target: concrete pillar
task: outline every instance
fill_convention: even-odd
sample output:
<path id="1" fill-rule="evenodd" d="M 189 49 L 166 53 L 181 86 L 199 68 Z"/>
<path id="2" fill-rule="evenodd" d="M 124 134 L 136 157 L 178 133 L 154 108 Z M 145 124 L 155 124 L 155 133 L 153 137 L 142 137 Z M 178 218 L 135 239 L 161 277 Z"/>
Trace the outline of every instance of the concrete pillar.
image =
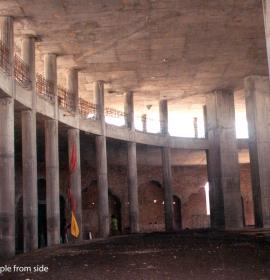
<path id="1" fill-rule="evenodd" d="M 270 0 L 262 0 L 263 5 L 264 23 L 265 28 L 266 44 L 267 51 L 268 63 L 268 69 L 270 69 Z M 270 77 L 270 74 L 269 75 Z"/>
<path id="2" fill-rule="evenodd" d="M 142 131 L 146 133 L 147 131 L 147 115 L 145 114 L 143 114 L 141 118 L 142 122 Z"/>
<path id="3" fill-rule="evenodd" d="M 204 132 L 205 138 L 208 138 L 207 123 L 207 109 L 205 104 L 203 107 L 203 113 L 204 127 Z"/>
<path id="4" fill-rule="evenodd" d="M 238 159 L 238 153 L 235 129 L 235 122 L 234 99 L 233 91 L 229 90 L 218 90 L 209 94 L 208 94 L 206 102 L 207 110 L 207 122 L 209 145 L 208 155 L 207 157 L 209 184 L 210 189 L 211 225 L 214 228 L 238 229 L 243 227 L 243 224 L 240 187 L 240 177 Z"/>
<path id="5" fill-rule="evenodd" d="M 38 208 L 37 185 L 37 163 L 36 130 L 36 96 L 33 90 L 32 106 L 32 110 L 22 111 L 22 159 L 23 193 L 23 206 L 24 228 L 24 251 L 27 252 L 36 249 L 38 246 Z M 35 38 L 30 35 L 25 35 L 22 40 L 21 48 L 23 61 L 29 66 L 29 76 L 32 83 L 32 87 L 34 90 L 35 82 Z"/>
<path id="6" fill-rule="evenodd" d="M 197 138 L 198 138 L 198 118 L 196 117 L 195 116 L 193 120 L 194 130 L 194 137 Z"/>
<path id="7" fill-rule="evenodd" d="M 134 116 L 134 105 L 133 92 L 127 92 L 125 98 L 125 104 L 124 109 L 126 116 L 126 126 L 132 131 L 136 130 L 135 129 Z"/>
<path id="8" fill-rule="evenodd" d="M 171 152 L 169 147 L 163 147 L 161 148 L 162 154 L 162 160 L 163 178 L 164 192 L 165 206 L 164 204 L 165 210 L 165 225 L 166 231 L 173 231 L 173 205 L 172 184 L 171 161 Z M 167 135 L 168 133 L 168 107 L 167 100 L 161 100 L 159 105 L 160 115 L 160 119 L 161 127 L 160 129 L 161 133 Z"/>
<path id="9" fill-rule="evenodd" d="M 23 215 L 24 237 L 24 252 L 28 252 L 37 248 L 38 246 L 38 208 L 37 185 L 37 158 L 36 135 L 36 117 L 34 112 L 29 110 L 25 111 L 22 111 L 22 166 L 23 188 Z"/>
<path id="10" fill-rule="evenodd" d="M 76 69 L 70 69 L 67 74 L 67 91 L 71 93 L 73 97 L 74 111 L 78 113 L 79 107 L 79 102 L 78 85 L 78 70 Z"/>
<path id="11" fill-rule="evenodd" d="M 129 212 L 129 219 L 130 229 L 131 233 L 139 232 L 139 214 L 138 191 L 138 187 L 137 168 L 137 164 L 136 143 L 134 142 L 127 142 L 128 150 L 128 188 Z M 127 116 L 127 126 L 131 131 L 135 131 L 134 118 L 134 108 L 133 93 L 129 91 L 126 96 L 125 109 Z"/>
<path id="12" fill-rule="evenodd" d="M 159 104 L 160 123 L 160 132 L 163 134 L 168 134 L 168 105 L 167 100 L 161 100 Z"/>
<path id="13" fill-rule="evenodd" d="M 163 147 L 162 150 L 162 158 L 163 178 L 164 191 L 165 205 L 165 225 L 166 231 L 173 231 L 173 202 L 172 187 L 172 183 L 171 162 L 171 152 L 169 147 Z"/>
<path id="14" fill-rule="evenodd" d="M 57 58 L 56 54 L 50 53 L 44 55 L 44 76 L 46 80 L 53 83 L 53 87 L 54 87 L 53 91 L 55 98 L 55 106 L 56 106 L 55 110 L 58 111 L 58 107 L 57 90 Z M 57 117 L 57 112 L 55 112 L 55 117 Z"/>
<path id="15" fill-rule="evenodd" d="M 22 46 L 21 50 L 22 54 L 22 59 L 29 67 L 29 73 L 30 79 L 32 83 L 32 88 L 36 87 L 35 86 L 35 39 L 36 38 L 30 35 L 27 35 L 23 37 L 22 42 Z"/>
<path id="16" fill-rule="evenodd" d="M 60 216 L 59 193 L 59 161 L 58 138 L 58 124 L 56 120 L 45 120 L 45 143 L 46 177 L 46 197 L 47 207 L 46 211 L 47 215 L 47 240 L 48 246 L 54 245 L 60 243 Z"/>
<path id="17" fill-rule="evenodd" d="M 44 60 L 44 75 L 45 79 L 52 82 L 56 82 L 57 78 L 57 59 L 56 54 L 50 53 L 46 54 L 45 53 Z"/>
<path id="18" fill-rule="evenodd" d="M 249 137 L 249 147 L 252 183 L 254 208 L 255 225 L 258 227 L 262 227 L 266 228 L 270 227 L 270 130 L 269 126 L 270 112 L 270 96 L 269 81 L 268 77 L 252 76 L 246 78 L 244 82 L 245 86 L 246 111 L 248 123 Z"/>
<path id="19" fill-rule="evenodd" d="M 77 163 L 74 171 L 70 172 L 70 182 L 71 192 L 75 202 L 76 208 L 75 214 L 78 225 L 79 226 L 80 234 L 78 238 L 80 241 L 82 238 L 82 218 L 81 185 L 81 174 L 80 153 L 80 133 L 79 129 L 69 129 L 68 132 L 68 143 L 69 165 L 71 171 L 71 166 L 70 166 L 73 147 L 75 147 Z"/>
<path id="20" fill-rule="evenodd" d="M 14 100 L 11 98 L 1 98 L 0 101 L 0 183 L 0 252 L 0 258 L 4 258 L 11 257 L 15 255 L 15 181 L 14 158 Z"/>
<path id="21" fill-rule="evenodd" d="M 9 52 L 9 61 L 10 65 L 13 64 L 14 46 L 14 29 L 13 18 L 9 16 L 0 16 L 0 39 L 7 48 L 8 48 Z"/>
<path id="22" fill-rule="evenodd" d="M 98 81 L 94 83 L 94 90 L 97 107 L 97 118 L 100 122 L 101 126 L 101 131 L 102 135 L 96 135 L 96 157 L 97 173 L 98 195 L 98 203 L 99 225 L 99 235 L 104 238 L 108 237 L 110 232 L 109 202 L 108 195 L 108 183 L 107 160 L 106 137 L 106 133 L 104 107 L 104 85 L 103 81 Z"/>

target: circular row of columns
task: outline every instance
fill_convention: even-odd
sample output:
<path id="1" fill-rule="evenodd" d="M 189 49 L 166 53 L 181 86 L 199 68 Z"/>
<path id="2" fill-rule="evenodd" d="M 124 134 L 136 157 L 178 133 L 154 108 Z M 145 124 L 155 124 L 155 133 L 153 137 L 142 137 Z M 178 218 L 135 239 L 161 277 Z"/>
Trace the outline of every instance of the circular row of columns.
<path id="1" fill-rule="evenodd" d="M 241 204 L 240 179 L 235 130 L 235 120 L 233 90 L 218 90 L 208 94 L 206 102 L 206 118 L 209 147 L 207 154 L 207 162 L 210 191 L 211 227 L 216 228 L 238 229 L 243 227 L 243 216 Z M 269 125 L 270 113 L 270 104 L 269 81 L 267 77 L 252 76 L 245 79 L 246 106 L 249 131 L 249 147 L 255 219 L 256 226 L 265 228 L 270 227 L 270 129 Z M 1 98 L 0 103 L 0 245 L 0 257 L 8 257 L 15 255 L 15 191 L 14 150 L 14 98 Z M 33 88 L 33 103 L 32 110 L 22 111 L 23 179 L 24 243 L 25 252 L 37 248 L 37 174 L 36 151 L 36 95 Z M 59 244 L 60 240 L 59 193 L 58 123 L 58 110 L 56 94 L 57 75 L 56 66 L 56 56 L 48 53 L 45 57 L 45 78 L 55 83 L 55 119 L 45 121 L 46 160 L 48 245 Z M 104 109 L 104 91 L 103 82 L 99 81 L 95 85 L 95 91 L 98 108 L 98 116 L 102 129 L 101 135 L 96 136 L 97 177 L 99 194 L 99 226 L 100 236 L 107 237 L 109 232 L 108 182 L 106 144 L 106 135 Z M 128 141 L 128 191 L 130 210 L 129 214 L 131 232 L 139 232 L 138 192 L 136 152 L 136 143 Z M 75 172 L 70 174 L 72 192 L 78 204 L 76 216 L 81 230 L 81 197 L 80 152 L 79 129 L 68 129 L 69 155 L 70 159 L 73 145 L 76 147 L 78 163 Z M 172 215 L 173 211 L 171 182 L 172 178 L 170 158 L 170 148 L 165 146 L 162 150 L 163 175 L 165 199 L 165 218 L 166 230 L 173 230 Z M 0 38 L 10 51 L 9 60 L 13 66 L 13 19 L 9 17 L 0 17 Z M 34 38 L 28 37 L 23 40 L 22 47 L 22 58 L 30 67 L 32 81 L 35 81 L 35 55 Z M 270 0 L 264 0 L 264 12 L 268 58 L 270 53 Z M 68 77 L 68 90 L 74 93 L 75 102 L 78 103 L 78 74 L 76 70 L 70 70 Z M 126 95 L 127 124 L 130 130 L 134 130 L 133 96 L 131 92 Z M 160 118 L 163 125 L 161 129 L 163 133 L 168 134 L 168 112 L 167 101 L 163 100 L 160 104 Z"/>
<path id="2" fill-rule="evenodd" d="M 29 67 L 32 84 L 32 108 L 21 111 L 22 137 L 22 174 L 23 206 L 24 252 L 32 251 L 38 247 L 38 206 L 37 183 L 37 157 L 36 108 L 37 100 L 35 90 L 35 37 L 25 36 L 22 41 L 22 58 Z M 12 96 L 0 99 L 0 194 L 0 257 L 12 257 L 15 253 L 15 200 L 14 123 L 14 107 L 15 83 L 13 77 L 11 77 L 13 85 Z M 45 134 L 46 197 L 47 235 L 47 242 L 48 246 L 60 244 L 59 166 L 58 131 L 57 78 L 57 56 L 53 54 L 46 54 L 44 58 L 44 73 L 45 79 L 53 83 L 55 98 L 55 112 L 54 119 L 48 119 L 44 120 Z M 104 108 L 104 84 L 101 80 L 93 84 L 97 108 L 97 117 L 101 126 L 101 134 L 96 136 L 96 165 L 98 189 L 98 199 L 99 233 L 101 237 L 106 237 L 110 234 L 108 187 L 107 156 L 106 145 L 106 130 Z M 135 233 L 139 231 L 138 182 L 137 175 L 136 142 L 127 142 L 128 179 L 129 218 L 131 232 Z M 72 153 L 75 146 L 77 162 L 76 169 L 69 173 L 71 192 L 77 205 L 75 214 L 81 233 L 82 231 L 81 184 L 80 148 L 80 129 L 70 128 L 68 132 L 68 144 L 69 164 L 71 164 Z M 172 230 L 172 197 L 171 186 L 170 153 L 169 147 L 162 148 L 165 197 L 165 218 L 167 230 Z M 14 47 L 13 28 L 13 17 L 0 17 L 0 38 L 9 50 L 9 63 L 13 70 L 13 51 Z M 78 108 L 78 72 L 75 68 L 68 71 L 67 82 L 67 90 L 73 93 L 76 112 L 75 117 L 79 119 Z M 131 131 L 135 131 L 134 120 L 134 114 L 133 93 L 129 91 L 126 95 L 125 109 L 127 116 L 126 120 L 127 126 Z M 161 115 L 166 123 L 168 120 L 167 101 L 161 101 Z"/>

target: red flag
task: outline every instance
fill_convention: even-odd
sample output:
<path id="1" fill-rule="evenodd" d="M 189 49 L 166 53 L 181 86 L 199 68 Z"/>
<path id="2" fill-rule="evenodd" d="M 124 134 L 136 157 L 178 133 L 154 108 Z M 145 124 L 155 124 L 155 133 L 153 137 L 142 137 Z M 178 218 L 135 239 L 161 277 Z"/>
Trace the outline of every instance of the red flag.
<path id="1" fill-rule="evenodd" d="M 76 201 L 75 201 L 72 193 L 71 190 L 70 183 L 67 191 L 68 198 L 71 210 L 71 233 L 74 237 L 78 238 L 78 237 L 80 233 L 79 229 L 75 215 L 76 211 Z M 77 159 L 76 148 L 75 143 L 73 143 L 72 148 L 70 159 L 69 167 L 70 169 L 70 173 L 74 172 L 76 170 L 77 166 Z"/>
<path id="2" fill-rule="evenodd" d="M 73 144 L 71 153 L 70 162 L 70 172 L 74 172 L 77 166 L 77 159 L 76 148 L 75 144 Z"/>
<path id="3" fill-rule="evenodd" d="M 71 209 L 74 213 L 76 209 L 76 203 L 72 194 L 71 189 L 69 186 L 67 192 L 68 199 L 70 206 Z"/>

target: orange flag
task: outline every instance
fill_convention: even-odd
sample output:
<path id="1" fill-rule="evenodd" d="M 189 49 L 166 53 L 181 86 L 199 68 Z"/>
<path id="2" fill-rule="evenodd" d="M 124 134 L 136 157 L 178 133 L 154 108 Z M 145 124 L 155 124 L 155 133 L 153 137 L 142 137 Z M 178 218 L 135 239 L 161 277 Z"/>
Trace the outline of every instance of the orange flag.
<path id="1" fill-rule="evenodd" d="M 74 237 L 78 238 L 78 237 L 80 233 L 78 225 L 74 214 L 72 210 L 71 219 L 71 233 Z"/>

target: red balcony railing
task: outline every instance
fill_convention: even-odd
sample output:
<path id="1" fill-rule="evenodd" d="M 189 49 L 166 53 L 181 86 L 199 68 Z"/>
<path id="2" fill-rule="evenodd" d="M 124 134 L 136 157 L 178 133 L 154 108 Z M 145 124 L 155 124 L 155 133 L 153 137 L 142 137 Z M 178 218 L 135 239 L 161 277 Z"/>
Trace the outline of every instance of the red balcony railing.
<path id="1" fill-rule="evenodd" d="M 92 119 L 96 119 L 96 115 L 97 111 L 96 105 L 85 100 L 81 98 L 79 98 L 79 111 L 81 116 Z"/>
<path id="2" fill-rule="evenodd" d="M 54 102 L 55 101 L 54 84 L 54 83 L 45 79 L 42 75 L 38 74 L 36 74 L 36 93 L 44 97 L 50 101 Z"/>
<path id="3" fill-rule="evenodd" d="M 105 116 L 115 118 L 126 118 L 127 114 L 126 113 L 115 109 L 109 108 L 105 108 Z"/>
<path id="4" fill-rule="evenodd" d="M 23 87 L 29 87 L 31 84 L 30 74 L 29 67 L 19 56 L 15 54 L 14 59 L 14 76 L 16 81 Z"/>
<path id="5" fill-rule="evenodd" d="M 66 110 L 75 112 L 76 107 L 75 109 L 74 97 L 71 92 L 70 92 L 66 89 L 63 87 L 58 86 L 57 88 L 58 102 L 59 107 L 61 107 Z"/>
<path id="6" fill-rule="evenodd" d="M 11 67 L 9 59 L 9 51 L 7 47 L 6 47 L 2 41 L 0 41 L 0 67 L 6 74 L 10 75 L 11 73 Z"/>

